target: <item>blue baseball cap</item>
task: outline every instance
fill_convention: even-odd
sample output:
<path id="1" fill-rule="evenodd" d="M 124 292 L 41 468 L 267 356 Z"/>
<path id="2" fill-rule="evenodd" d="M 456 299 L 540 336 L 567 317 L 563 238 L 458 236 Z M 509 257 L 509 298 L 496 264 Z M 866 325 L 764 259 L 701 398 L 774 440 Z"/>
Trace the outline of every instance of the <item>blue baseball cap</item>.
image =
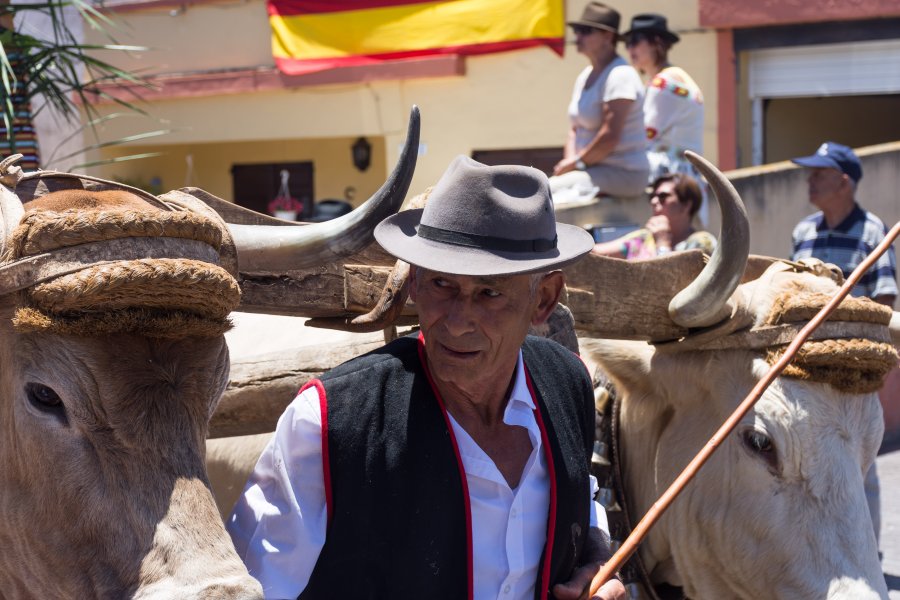
<path id="1" fill-rule="evenodd" d="M 862 176 L 862 169 L 860 161 L 852 149 L 844 145 L 829 141 L 822 144 L 814 155 L 791 159 L 793 163 L 807 167 L 819 167 L 836 169 L 849 176 L 854 182 L 858 182 Z"/>

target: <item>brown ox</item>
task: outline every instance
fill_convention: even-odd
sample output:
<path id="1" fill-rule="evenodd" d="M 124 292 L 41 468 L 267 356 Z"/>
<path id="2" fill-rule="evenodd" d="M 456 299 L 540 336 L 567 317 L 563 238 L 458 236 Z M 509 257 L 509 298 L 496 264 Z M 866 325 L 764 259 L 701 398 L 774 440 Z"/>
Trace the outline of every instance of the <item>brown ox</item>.
<path id="1" fill-rule="evenodd" d="M 0 167 L 0 182 L 16 191 L 0 186 L 0 425 L 0 510 L 5 518 L 0 533 L 0 597 L 9 598 L 261 599 L 259 584 L 251 579 L 232 548 L 209 491 L 204 459 L 208 422 L 228 378 L 229 360 L 223 333 L 229 326 L 226 315 L 239 304 L 242 273 L 316 266 L 370 244 L 373 225 L 399 208 L 413 172 L 419 120 L 414 113 L 402 159 L 388 183 L 362 207 L 338 221 L 303 227 L 228 227 L 212 210 L 184 193 L 169 194 L 165 202 L 136 190 L 122 191 L 107 182 L 65 174 L 41 173 L 22 176 L 8 161 Z"/>

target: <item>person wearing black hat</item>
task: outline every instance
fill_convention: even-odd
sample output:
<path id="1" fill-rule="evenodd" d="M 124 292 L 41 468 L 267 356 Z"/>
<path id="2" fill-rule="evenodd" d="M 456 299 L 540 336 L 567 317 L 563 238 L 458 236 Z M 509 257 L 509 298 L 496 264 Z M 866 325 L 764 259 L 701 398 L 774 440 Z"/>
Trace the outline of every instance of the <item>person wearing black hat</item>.
<path id="1" fill-rule="evenodd" d="M 647 78 L 648 84 L 644 105 L 644 121 L 649 144 L 648 153 L 651 181 L 668 173 L 684 173 L 699 181 L 703 181 L 693 166 L 684 156 L 684 150 L 690 150 L 702 155 L 704 111 L 703 96 L 699 87 L 686 71 L 669 63 L 668 54 L 671 47 L 681 39 L 677 34 L 669 30 L 666 17 L 653 13 L 646 13 L 633 16 L 630 29 L 623 34 L 632 64 Z M 703 214 L 700 220 L 705 221 Z"/>
<path id="2" fill-rule="evenodd" d="M 577 356 L 554 342 L 526 335 L 530 326 L 543 323 L 555 308 L 566 278 L 560 269 L 589 252 L 594 242 L 583 228 L 556 223 L 546 175 L 534 168 L 518 166 L 488 167 L 464 156 L 455 160 L 431 192 L 426 207 L 389 216 L 375 229 L 375 238 L 389 253 L 411 264 L 409 287 L 422 331 L 343 364 L 304 387 L 284 413 L 227 525 L 237 550 L 253 576 L 261 581 L 267 598 L 372 598 L 448 600 L 583 598 L 591 579 L 610 555 L 604 510 L 592 498 L 596 485 L 589 473 L 595 414 L 591 378 Z M 625 600 L 625 587 L 615 579 L 604 584 L 595 599 Z"/>
<path id="3" fill-rule="evenodd" d="M 642 105 L 644 98 L 644 87 L 637 72 L 616 52 L 620 16 L 617 11 L 599 2 L 588 2 L 580 19 L 567 23 L 573 30 L 578 51 L 586 56 L 591 63 L 577 77 L 568 111 L 571 125 L 562 159 L 555 165 L 551 185 L 555 202 L 589 199 L 599 194 L 623 197 L 640 197 L 646 185 L 648 174 Z"/>

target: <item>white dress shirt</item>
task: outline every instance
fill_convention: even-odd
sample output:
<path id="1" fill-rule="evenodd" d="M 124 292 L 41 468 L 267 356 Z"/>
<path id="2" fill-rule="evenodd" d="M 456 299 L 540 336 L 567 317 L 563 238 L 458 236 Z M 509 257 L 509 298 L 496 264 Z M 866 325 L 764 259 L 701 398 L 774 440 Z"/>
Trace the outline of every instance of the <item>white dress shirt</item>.
<path id="1" fill-rule="evenodd" d="M 227 524 L 236 548 L 251 574 L 261 582 L 267 599 L 294 599 L 305 589 L 325 541 L 327 516 L 322 460 L 322 437 L 320 400 L 317 388 L 311 387 L 296 397 L 279 420 L 274 437 L 263 452 Z M 532 600 L 546 538 L 550 489 L 547 466 L 540 430 L 534 415 L 535 405 L 527 386 L 520 352 L 512 391 L 504 415 L 504 423 L 525 428 L 533 445 L 518 487 L 512 489 L 489 457 L 451 416 L 450 420 L 466 475 L 471 502 L 474 588 L 474 600 Z M 592 501 L 591 524 L 607 532 L 606 514 L 600 505 Z M 592 476 L 589 490 L 584 491 L 592 498 L 598 486 Z"/>

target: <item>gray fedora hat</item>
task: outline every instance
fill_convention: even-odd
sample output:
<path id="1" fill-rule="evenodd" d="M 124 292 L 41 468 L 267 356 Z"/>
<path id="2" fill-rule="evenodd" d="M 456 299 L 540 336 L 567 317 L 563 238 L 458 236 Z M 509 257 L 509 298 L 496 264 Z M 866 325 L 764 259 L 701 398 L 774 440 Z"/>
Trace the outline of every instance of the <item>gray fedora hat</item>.
<path id="1" fill-rule="evenodd" d="M 459 275 L 483 276 L 523 274 L 552 270 L 573 262 L 591 250 L 594 243 L 592 236 L 582 228 L 556 222 L 548 181 L 544 173 L 534 168 L 521 166 L 487 166 L 465 156 L 459 156 L 450 165 L 430 194 L 425 208 L 400 212 L 385 219 L 375 229 L 375 237 L 385 250 L 403 261 L 434 271 Z"/>

